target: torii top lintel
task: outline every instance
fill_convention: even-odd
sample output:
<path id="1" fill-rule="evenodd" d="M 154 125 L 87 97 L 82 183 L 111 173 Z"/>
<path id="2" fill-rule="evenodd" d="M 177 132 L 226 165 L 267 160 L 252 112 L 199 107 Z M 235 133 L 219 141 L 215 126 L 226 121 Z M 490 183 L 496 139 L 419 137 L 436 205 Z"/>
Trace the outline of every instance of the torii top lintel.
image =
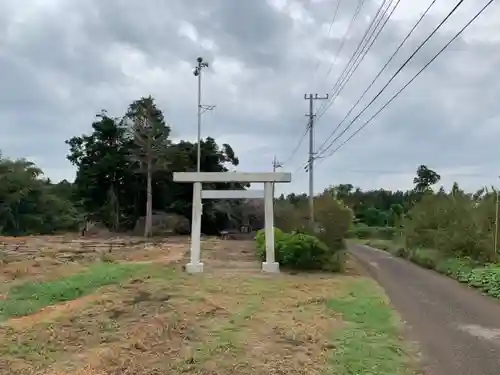
<path id="1" fill-rule="evenodd" d="M 264 183 L 268 182 L 279 183 L 287 183 L 291 182 L 291 173 L 287 172 L 268 172 L 258 173 L 236 172 L 174 172 L 173 178 L 175 182 L 185 183 L 206 182 L 223 182 L 221 183 L 229 182 Z"/>

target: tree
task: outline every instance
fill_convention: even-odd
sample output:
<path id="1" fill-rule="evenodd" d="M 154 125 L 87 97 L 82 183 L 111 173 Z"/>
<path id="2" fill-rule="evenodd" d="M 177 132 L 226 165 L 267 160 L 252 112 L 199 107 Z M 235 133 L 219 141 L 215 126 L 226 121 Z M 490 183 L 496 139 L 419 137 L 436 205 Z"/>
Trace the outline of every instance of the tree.
<path id="1" fill-rule="evenodd" d="M 432 186 L 439 182 L 442 177 L 434 171 L 430 169 L 425 165 L 420 165 L 418 168 L 416 174 L 418 175 L 414 178 L 413 182 L 415 185 L 415 189 L 414 187 L 415 192 L 422 193 L 426 192 L 430 190 Z"/>
<path id="2" fill-rule="evenodd" d="M 465 193 L 462 189 L 461 190 L 457 182 L 454 182 L 451 191 L 451 195 L 454 197 L 456 197 L 460 195 L 462 196 L 466 194 Z"/>
<path id="3" fill-rule="evenodd" d="M 170 131 L 170 127 L 166 124 L 162 113 L 156 106 L 153 98 L 151 96 L 141 98 L 130 105 L 125 118 L 131 121 L 131 126 L 130 130 L 136 147 L 132 148 L 132 153 L 133 161 L 138 164 L 139 172 L 146 174 L 146 189 L 147 195 L 146 204 L 145 237 L 152 236 L 152 215 L 153 203 L 152 180 L 154 172 L 160 170 L 167 168 L 168 160 L 168 155 L 171 143 L 169 139 Z"/>
<path id="4" fill-rule="evenodd" d="M 404 209 L 402 205 L 398 204 L 392 204 L 390 208 L 391 221 L 392 226 L 401 226 L 402 218 L 404 213 Z"/>
<path id="5" fill-rule="evenodd" d="M 378 227 L 387 225 L 388 217 L 387 213 L 385 211 L 378 209 L 374 207 L 368 207 L 363 213 L 362 218 L 364 223 L 369 226 Z"/>
<path id="6" fill-rule="evenodd" d="M 12 160 L 0 157 L 0 234 L 12 235 L 43 234 L 50 234 L 60 230 L 77 230 L 80 219 L 79 213 L 69 200 L 55 194 L 52 190 L 53 185 L 47 180 L 43 179 L 43 172 L 34 163 L 24 159 Z"/>
<path id="7" fill-rule="evenodd" d="M 109 116 L 105 110 L 98 114 L 92 125 L 92 133 L 72 138 L 66 142 L 70 147 L 68 158 L 77 168 L 77 176 L 71 190 L 72 200 L 83 208 L 90 218 L 103 223 L 112 230 L 128 230 L 134 228 L 139 218 L 146 215 L 147 207 L 147 164 L 141 163 L 147 155 L 139 142 L 140 138 L 147 141 L 148 132 L 138 133 L 141 137 L 136 140 L 132 131 L 134 123 L 128 116 L 134 119 L 134 111 L 141 109 L 133 106 L 145 98 L 131 104 L 128 113 L 118 118 Z M 165 131 L 160 134 L 160 139 L 165 142 L 165 155 L 161 154 L 162 159 L 155 159 L 151 175 L 151 209 L 157 211 L 175 213 L 190 219 L 192 208 L 192 185 L 175 183 L 173 179 L 173 171 L 179 172 L 196 170 L 197 144 L 185 141 L 173 143 L 169 141 Z M 228 171 L 228 165 L 236 165 L 240 162 L 229 144 L 219 146 L 212 137 L 201 141 L 201 159 L 202 170 L 216 172 Z M 202 230 L 208 234 L 215 234 L 228 224 L 227 206 L 218 206 L 216 201 L 205 201 L 204 206 L 205 213 L 202 217 Z M 207 184 L 206 189 L 246 188 L 240 184 Z M 164 124 L 163 116 L 157 108 L 153 113 L 154 120 Z M 152 145 L 161 145 L 157 138 L 153 137 Z M 168 168 L 164 168 L 159 161 L 168 161 Z"/>
<path id="8" fill-rule="evenodd" d="M 75 199 L 78 199 L 90 218 L 102 222 L 110 228 L 117 230 L 123 220 L 128 221 L 137 215 L 134 204 L 138 181 L 132 172 L 133 166 L 129 156 L 133 142 L 127 138 L 126 128 L 120 119 L 110 117 L 103 110 L 92 124 L 93 132 L 89 135 L 84 135 L 72 138 L 65 142 L 70 146 L 70 151 L 67 157 L 70 162 L 78 168 L 75 181 Z M 114 203 L 110 205 L 109 199 L 117 199 Z M 106 211 L 110 209 L 114 210 L 112 212 Z"/>

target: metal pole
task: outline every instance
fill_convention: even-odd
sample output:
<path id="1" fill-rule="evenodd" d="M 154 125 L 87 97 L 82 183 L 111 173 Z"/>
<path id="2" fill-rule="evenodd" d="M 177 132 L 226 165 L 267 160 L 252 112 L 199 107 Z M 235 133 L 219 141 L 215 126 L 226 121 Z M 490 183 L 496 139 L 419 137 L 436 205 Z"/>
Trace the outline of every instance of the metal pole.
<path id="1" fill-rule="evenodd" d="M 277 159 L 275 154 L 273 161 L 273 173 L 276 172 L 277 163 Z M 272 187 L 272 192 L 273 198 L 274 200 L 275 190 L 275 185 L 273 182 Z"/>
<path id="2" fill-rule="evenodd" d="M 496 192 L 496 201 L 495 220 L 495 225 L 494 244 L 494 250 L 495 254 L 498 254 L 498 240 L 499 220 L 499 191 L 497 187 Z"/>
<path id="3" fill-rule="evenodd" d="M 275 154 L 273 160 L 272 166 L 273 164 L 273 174 L 278 168 L 282 168 L 283 166 L 283 164 L 279 162 Z M 275 189 L 275 185 L 274 183 L 272 184 L 273 188 L 272 189 L 273 193 L 273 197 L 274 199 Z"/>
<path id="4" fill-rule="evenodd" d="M 197 172 L 201 172 L 201 115 L 201 87 L 202 65 L 202 61 L 198 60 L 198 97 L 197 124 Z"/>

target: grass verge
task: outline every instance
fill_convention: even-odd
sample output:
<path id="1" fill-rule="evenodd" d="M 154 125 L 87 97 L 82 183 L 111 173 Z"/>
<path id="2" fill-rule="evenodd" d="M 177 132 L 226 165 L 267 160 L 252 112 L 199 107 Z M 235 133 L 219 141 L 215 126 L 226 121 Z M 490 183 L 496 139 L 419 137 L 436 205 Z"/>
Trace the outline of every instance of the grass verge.
<path id="1" fill-rule="evenodd" d="M 278 275 L 244 274 L 188 275 L 170 267 L 160 267 L 108 264 L 91 267 L 87 272 L 46 284 L 42 287 L 25 286 L 10 303 L 35 300 L 40 296 L 44 304 L 86 296 L 100 286 L 111 285 L 99 291 L 99 298 L 80 305 L 78 309 L 66 310 L 50 321 L 41 319 L 39 314 L 32 315 L 32 324 L 23 326 L 22 330 L 0 324 L 0 373 L 8 368 L 9 374 L 66 375 L 130 374 L 139 375 L 167 373 L 176 374 L 301 374 L 306 375 L 343 374 L 408 375 L 412 365 L 405 351 L 394 316 L 381 290 L 370 280 L 355 276 L 307 275 Z"/>
<path id="2" fill-rule="evenodd" d="M 381 296 L 381 290 L 370 280 L 365 279 L 355 282 L 349 293 L 341 298 L 330 299 L 327 304 L 330 309 L 341 314 L 346 323 L 343 329 L 336 333 L 334 337 L 336 349 L 332 358 L 332 374 L 341 375 L 374 374 L 394 375 L 411 374 L 415 373 L 410 358 L 406 354 L 403 342 L 399 335 L 398 319 L 388 304 Z"/>
<path id="3" fill-rule="evenodd" d="M 145 265 L 133 264 L 100 263 L 93 265 L 83 272 L 55 280 L 46 282 L 36 282 L 30 281 L 12 287 L 7 293 L 6 298 L 0 300 L 0 321 L 13 317 L 17 317 L 29 315 L 47 306 L 62 302 L 70 301 L 89 294 L 93 292 L 100 287 L 119 283 L 144 271 Z"/>

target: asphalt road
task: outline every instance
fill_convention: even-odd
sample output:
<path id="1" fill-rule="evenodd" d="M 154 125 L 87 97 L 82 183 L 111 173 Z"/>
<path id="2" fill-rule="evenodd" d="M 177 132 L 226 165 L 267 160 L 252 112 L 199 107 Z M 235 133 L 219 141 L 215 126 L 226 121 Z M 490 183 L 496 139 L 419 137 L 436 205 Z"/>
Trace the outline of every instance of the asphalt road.
<path id="1" fill-rule="evenodd" d="M 422 363 L 424 374 L 435 375 L 500 375 L 500 303 L 481 294 L 449 278 L 419 267 L 402 259 L 393 257 L 383 251 L 360 245 L 351 245 L 350 249 L 351 253 L 379 284 L 384 288 L 392 303 L 406 323 L 409 338 L 417 342 L 422 355 Z"/>

